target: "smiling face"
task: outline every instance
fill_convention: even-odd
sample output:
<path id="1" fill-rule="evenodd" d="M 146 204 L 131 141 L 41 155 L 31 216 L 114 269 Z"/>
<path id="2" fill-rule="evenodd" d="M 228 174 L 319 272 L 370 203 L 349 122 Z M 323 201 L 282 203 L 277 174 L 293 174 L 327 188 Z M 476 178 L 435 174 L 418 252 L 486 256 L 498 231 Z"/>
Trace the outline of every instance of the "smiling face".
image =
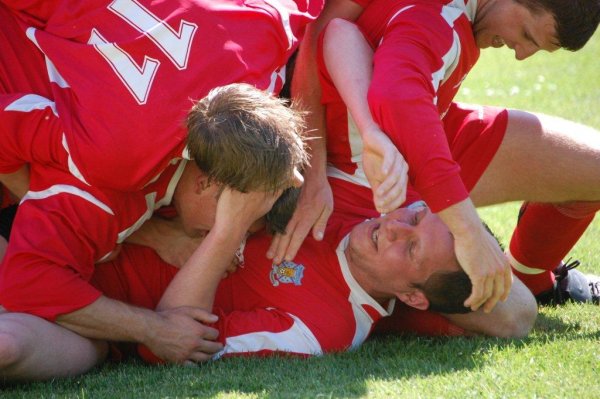
<path id="1" fill-rule="evenodd" d="M 541 11 L 533 13 L 523 5 L 511 0 L 487 0 L 479 3 L 473 29 L 478 48 L 494 47 L 498 48 L 505 45 L 513 50 L 517 60 L 522 60 L 541 50 L 552 52 L 559 48 L 557 43 L 555 23 L 554 17 L 548 11 Z"/>
<path id="2" fill-rule="evenodd" d="M 454 240 L 447 227 L 437 215 L 431 213 L 427 207 L 413 209 L 401 208 L 380 218 L 369 220 L 358 225 L 351 231 L 349 243 L 345 253 L 353 273 L 363 288 L 373 296 L 382 298 L 396 296 L 402 299 L 403 294 L 414 290 L 413 284 L 423 284 L 435 270 L 458 271 L 459 267 L 454 254 Z"/>

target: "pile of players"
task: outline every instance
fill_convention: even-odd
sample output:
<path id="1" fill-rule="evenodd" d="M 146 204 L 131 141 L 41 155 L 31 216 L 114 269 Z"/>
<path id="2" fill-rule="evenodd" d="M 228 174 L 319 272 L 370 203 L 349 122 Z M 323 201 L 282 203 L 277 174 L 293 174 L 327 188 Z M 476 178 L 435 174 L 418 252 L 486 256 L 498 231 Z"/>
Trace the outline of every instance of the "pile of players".
<path id="1" fill-rule="evenodd" d="M 23 5 L 9 0 L 0 5 L 0 180 L 3 185 L 0 235 L 0 373 L 6 380 L 39 380 L 80 374 L 110 358 L 137 355 L 148 361 L 187 364 L 241 354 L 263 356 L 281 352 L 306 356 L 356 348 L 374 331 L 434 335 L 484 334 L 509 337 L 526 335 L 534 325 L 538 303 L 599 302 L 600 280 L 562 262 L 600 208 L 600 132 L 573 122 L 529 112 L 455 103 L 453 99 L 483 48 L 509 46 L 520 61 L 540 50 L 579 50 L 590 39 L 600 22 L 600 2 L 588 0 L 566 3 L 547 0 L 355 0 L 307 0 L 257 1 L 250 6 L 228 1 L 203 0 L 184 5 L 177 0 L 158 3 L 121 0 L 91 5 L 56 0 Z M 478 217 L 476 206 L 523 200 L 518 223 L 506 254 Z M 292 97 L 291 103 L 276 96 L 283 90 Z"/>

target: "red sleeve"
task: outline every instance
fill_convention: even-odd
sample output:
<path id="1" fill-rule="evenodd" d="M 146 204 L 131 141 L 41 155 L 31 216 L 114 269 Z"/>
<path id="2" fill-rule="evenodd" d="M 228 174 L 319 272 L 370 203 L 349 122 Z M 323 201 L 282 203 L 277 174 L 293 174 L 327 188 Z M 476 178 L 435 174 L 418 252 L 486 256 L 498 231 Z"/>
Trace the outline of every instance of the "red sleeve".
<path id="1" fill-rule="evenodd" d="M 446 23 L 435 22 L 441 17 L 434 18 L 428 13 L 424 13 L 419 10 L 409 10 L 400 14 L 389 26 L 383 38 L 382 43 L 375 53 L 373 79 L 368 95 L 370 110 L 375 120 L 390 137 L 407 160 L 410 166 L 409 175 L 411 182 L 433 211 L 437 212 L 465 199 L 468 195 L 459 174 L 459 167 L 452 157 L 440 117 L 435 101 L 437 94 L 432 78 L 441 68 L 443 64 L 442 58 L 451 44 L 452 32 Z"/>
<path id="2" fill-rule="evenodd" d="M 72 312 L 94 302 L 102 294 L 88 283 L 94 269 L 94 261 L 110 251 L 116 240 L 117 231 L 111 215 L 77 196 L 66 194 L 59 194 L 48 198 L 26 200 L 20 205 L 11 234 L 11 241 L 0 270 L 0 303 L 9 311 L 30 313 L 53 321 L 58 315 Z"/>
<path id="3" fill-rule="evenodd" d="M 66 164 L 66 158 L 67 154 L 62 147 L 62 127 L 56 112 L 54 102 L 36 94 L 0 94 L 0 141 L 2 145 L 2 151 L 0 155 L 0 173 L 10 173 L 14 172 L 26 163 L 36 162 L 42 164 L 54 164 L 59 163 Z"/>

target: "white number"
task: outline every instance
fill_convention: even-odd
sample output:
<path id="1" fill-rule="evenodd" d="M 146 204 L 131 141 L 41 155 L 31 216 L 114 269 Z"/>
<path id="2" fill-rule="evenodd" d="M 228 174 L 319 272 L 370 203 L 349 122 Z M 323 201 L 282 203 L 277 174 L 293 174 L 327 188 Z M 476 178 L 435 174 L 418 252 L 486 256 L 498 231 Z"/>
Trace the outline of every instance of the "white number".
<path id="1" fill-rule="evenodd" d="M 191 46 L 198 25 L 182 20 L 178 30 L 176 31 L 135 0 L 115 0 L 107 7 L 130 25 L 153 41 L 157 46 L 180 71 L 187 67 Z M 145 104 L 147 100 L 153 81 L 160 64 L 159 60 L 145 56 L 141 67 L 136 63 L 129 54 L 115 44 L 109 42 L 94 28 L 88 43 L 94 45 L 95 49 L 102 55 L 139 104 Z"/>

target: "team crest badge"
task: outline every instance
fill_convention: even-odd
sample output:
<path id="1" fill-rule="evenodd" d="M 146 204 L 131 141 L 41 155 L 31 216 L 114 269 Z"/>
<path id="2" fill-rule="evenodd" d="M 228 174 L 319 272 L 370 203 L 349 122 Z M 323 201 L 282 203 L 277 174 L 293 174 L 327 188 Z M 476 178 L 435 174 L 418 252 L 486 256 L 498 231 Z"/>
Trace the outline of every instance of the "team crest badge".
<path id="1" fill-rule="evenodd" d="M 301 281 L 303 277 L 304 267 L 303 265 L 294 263 L 294 262 L 285 261 L 278 265 L 273 264 L 272 269 L 270 275 L 270 279 L 273 285 L 273 286 L 277 287 L 280 283 L 287 284 L 301 285 Z"/>

